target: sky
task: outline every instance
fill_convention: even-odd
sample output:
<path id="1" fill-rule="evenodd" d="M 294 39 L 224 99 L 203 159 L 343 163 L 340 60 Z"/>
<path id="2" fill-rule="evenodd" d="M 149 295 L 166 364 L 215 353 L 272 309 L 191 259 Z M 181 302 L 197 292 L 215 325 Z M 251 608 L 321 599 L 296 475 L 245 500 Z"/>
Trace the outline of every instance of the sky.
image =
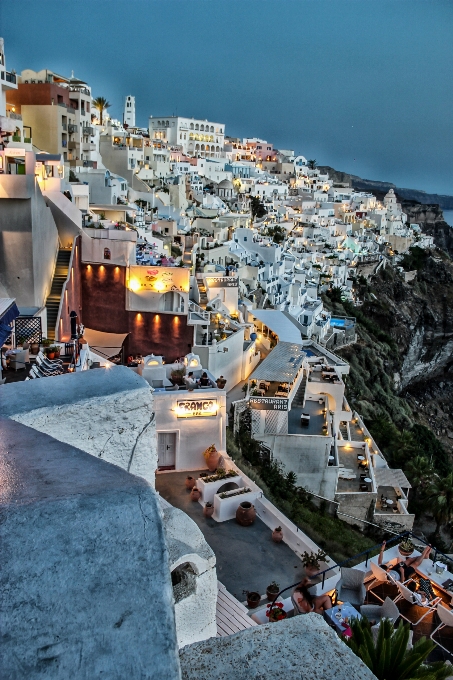
<path id="1" fill-rule="evenodd" d="M 394 182 L 397 186 L 453 195 L 453 1 L 445 0 L 158 0 L 0 0 L 0 35 L 4 36 L 8 69 L 45 68 L 67 75 L 73 74 L 91 84 L 93 96 L 105 96 L 111 103 L 110 115 L 121 118 L 124 96 L 136 95 L 137 125 L 147 126 L 149 115 L 157 117 L 176 114 L 225 123 L 227 135 L 262 138 L 283 149 L 292 149 L 319 163 L 369 179 Z"/>

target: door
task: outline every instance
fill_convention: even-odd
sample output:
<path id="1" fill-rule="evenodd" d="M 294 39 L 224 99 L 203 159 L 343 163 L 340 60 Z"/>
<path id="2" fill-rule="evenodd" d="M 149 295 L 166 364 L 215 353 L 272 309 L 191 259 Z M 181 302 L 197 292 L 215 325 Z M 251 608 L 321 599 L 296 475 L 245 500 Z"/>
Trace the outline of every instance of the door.
<path id="1" fill-rule="evenodd" d="M 158 469 L 175 469 L 176 449 L 176 440 L 177 432 L 171 432 L 167 433 L 158 433 Z"/>

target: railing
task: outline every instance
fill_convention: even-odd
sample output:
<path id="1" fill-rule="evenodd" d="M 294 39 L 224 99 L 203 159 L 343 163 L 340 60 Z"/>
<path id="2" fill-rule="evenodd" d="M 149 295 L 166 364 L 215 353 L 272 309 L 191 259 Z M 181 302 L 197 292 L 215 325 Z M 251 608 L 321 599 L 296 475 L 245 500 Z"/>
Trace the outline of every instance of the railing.
<path id="1" fill-rule="evenodd" d="M 68 132 L 71 133 L 78 131 L 76 130 L 78 129 L 76 124 L 68 124 Z"/>
<path id="2" fill-rule="evenodd" d="M 373 553 L 378 554 L 382 544 L 376 544 L 370 548 L 328 568 L 314 575 L 316 577 L 322 577 L 322 581 L 321 588 L 323 588 L 326 578 L 326 574 L 337 568 L 340 568 L 348 564 L 352 561 L 359 565 L 358 558 L 365 556 L 365 567 L 367 567 L 370 556 Z M 417 536 L 411 531 L 407 531 L 397 535 L 386 541 L 386 548 L 393 544 L 401 542 L 401 540 L 407 537 L 413 538 L 421 543 L 425 546 L 429 545 L 426 540 Z M 443 553 L 436 548 L 433 548 L 435 556 L 430 558 L 433 564 L 434 565 L 439 555 L 444 559 L 453 564 L 453 559 Z M 300 581 L 297 582 L 281 590 L 275 597 L 271 606 L 273 607 L 280 596 L 287 591 L 296 587 L 300 584 Z"/>
<path id="3" fill-rule="evenodd" d="M 16 84 L 17 80 L 16 75 L 10 72 L 4 71 L 2 73 L 2 79 L 8 82 Z"/>
<path id="4" fill-rule="evenodd" d="M 67 123 L 62 123 L 62 129 L 65 131 L 67 131 Z"/>
<path id="5" fill-rule="evenodd" d="M 189 317 L 190 319 L 190 314 L 191 312 L 197 314 L 209 323 L 210 321 L 210 312 L 208 312 L 195 303 L 191 301 L 189 303 Z"/>
<path id="6" fill-rule="evenodd" d="M 7 117 L 14 120 L 22 120 L 22 115 L 11 111 L 9 112 L 7 112 Z"/>

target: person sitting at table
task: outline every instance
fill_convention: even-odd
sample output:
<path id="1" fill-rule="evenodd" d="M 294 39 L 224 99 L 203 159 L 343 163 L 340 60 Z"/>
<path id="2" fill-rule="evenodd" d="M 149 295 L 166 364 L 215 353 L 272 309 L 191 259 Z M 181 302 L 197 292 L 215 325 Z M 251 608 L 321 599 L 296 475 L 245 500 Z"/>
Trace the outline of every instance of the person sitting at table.
<path id="1" fill-rule="evenodd" d="M 199 381 L 200 386 L 205 387 L 210 385 L 210 381 L 208 377 L 206 372 L 203 372 L 201 377 Z"/>
<path id="2" fill-rule="evenodd" d="M 189 372 L 187 376 L 184 376 L 183 380 L 187 387 L 189 391 L 191 391 L 195 388 L 197 383 L 193 376 L 193 371 Z"/>
<path id="3" fill-rule="evenodd" d="M 389 574 L 394 580 L 404 582 L 410 579 L 415 573 L 415 568 L 421 565 L 424 560 L 428 558 L 432 548 L 431 545 L 426 546 L 421 555 L 414 557 L 408 557 L 405 562 L 402 561 L 395 564 L 390 563 L 382 564 L 384 551 L 386 546 L 386 541 L 383 541 L 378 558 L 378 565 L 383 569 L 389 573 Z"/>
<path id="4" fill-rule="evenodd" d="M 304 614 L 313 612 L 322 615 L 324 611 L 332 608 L 332 602 L 329 595 L 325 594 L 317 596 L 313 596 L 309 591 L 307 585 L 309 582 L 309 578 L 304 578 L 300 585 L 296 587 L 291 596 L 291 599 L 294 606 L 294 615 Z"/>

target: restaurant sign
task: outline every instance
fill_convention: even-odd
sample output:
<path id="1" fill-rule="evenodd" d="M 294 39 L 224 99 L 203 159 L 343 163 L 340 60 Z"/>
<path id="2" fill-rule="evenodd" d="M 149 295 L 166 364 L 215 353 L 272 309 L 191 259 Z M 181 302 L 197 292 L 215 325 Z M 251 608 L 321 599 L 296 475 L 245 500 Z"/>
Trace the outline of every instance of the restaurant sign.
<path id="1" fill-rule="evenodd" d="M 177 401 L 176 413 L 178 418 L 196 417 L 217 416 L 218 405 L 216 397 L 209 399 L 186 399 Z"/>
<path id="2" fill-rule="evenodd" d="M 207 280 L 208 287 L 213 288 L 234 287 L 238 287 L 238 283 L 239 281 L 237 277 L 228 277 L 206 277 L 206 282 Z"/>
<path id="3" fill-rule="evenodd" d="M 257 410 L 269 410 L 288 411 L 288 400 L 283 398 L 261 397 L 251 397 L 250 400 L 250 408 Z"/>

